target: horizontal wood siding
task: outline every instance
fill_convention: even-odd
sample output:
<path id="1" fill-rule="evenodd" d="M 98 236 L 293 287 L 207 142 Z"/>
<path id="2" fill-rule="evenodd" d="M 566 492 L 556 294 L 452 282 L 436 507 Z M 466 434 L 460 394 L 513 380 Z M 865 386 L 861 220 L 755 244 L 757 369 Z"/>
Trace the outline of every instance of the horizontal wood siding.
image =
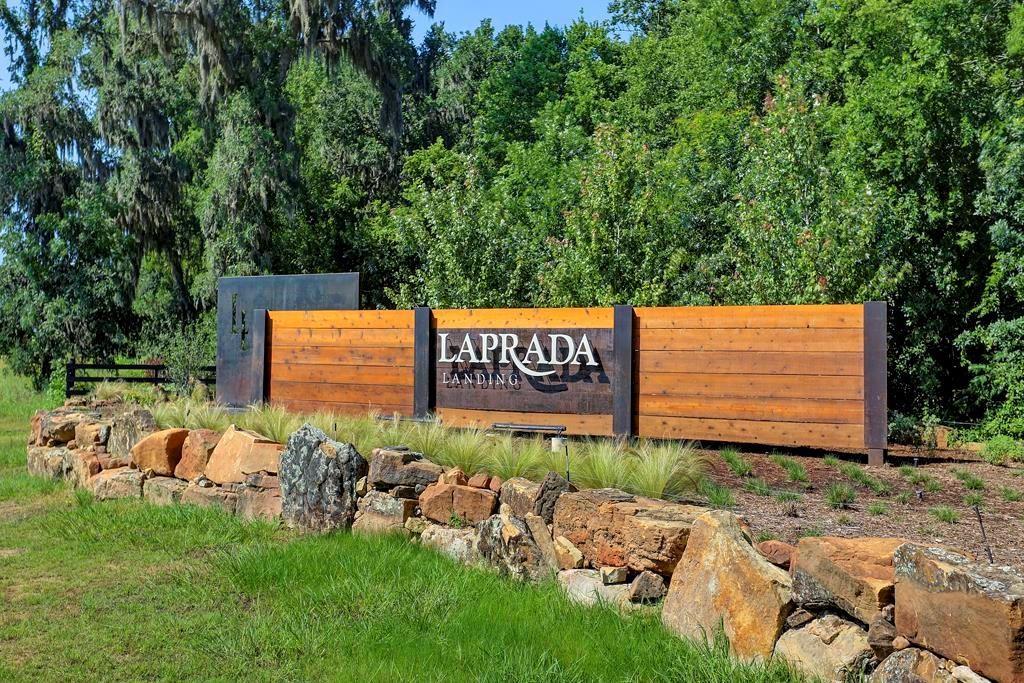
<path id="1" fill-rule="evenodd" d="M 581 415 L 460 409 L 446 408 L 438 408 L 436 412 L 442 423 L 449 426 L 487 428 L 496 423 L 511 423 L 548 426 L 564 426 L 568 435 L 612 436 L 612 415 Z"/>
<path id="2" fill-rule="evenodd" d="M 634 399 L 638 435 L 648 437 L 729 441 L 775 445 L 848 448 L 864 448 L 864 309 L 862 305 L 637 308 L 634 341 L 636 360 Z"/>
<path id="3" fill-rule="evenodd" d="M 613 324 L 613 308 L 558 308 L 542 309 L 532 308 L 530 309 L 454 309 L 433 311 L 434 325 L 435 329 L 480 329 L 503 328 L 611 328 Z"/>
<path id="4" fill-rule="evenodd" d="M 298 411 L 309 412 L 324 410 L 338 413 L 363 414 L 373 411 L 411 415 L 413 411 L 413 311 L 271 311 L 269 315 L 267 335 L 269 340 L 268 401 Z"/>

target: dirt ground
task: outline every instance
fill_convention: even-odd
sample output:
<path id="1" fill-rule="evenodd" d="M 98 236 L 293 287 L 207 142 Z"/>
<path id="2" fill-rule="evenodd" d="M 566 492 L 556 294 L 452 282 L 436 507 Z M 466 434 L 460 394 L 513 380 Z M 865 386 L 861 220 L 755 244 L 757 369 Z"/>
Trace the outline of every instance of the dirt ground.
<path id="1" fill-rule="evenodd" d="M 890 489 L 881 495 L 849 479 L 837 467 L 828 465 L 822 455 L 784 453 L 806 467 L 808 482 L 791 482 L 786 471 L 764 453 L 742 453 L 743 458 L 753 467 L 753 474 L 745 477 L 736 476 L 716 451 L 707 451 L 713 481 L 730 488 L 737 504 L 737 511 L 747 519 L 756 538 L 774 537 L 792 544 L 805 535 L 897 537 L 958 548 L 980 559 L 988 558 L 976 511 L 964 501 L 969 494 L 981 494 L 981 519 L 994 562 L 1024 567 L 1024 468 L 999 467 L 982 462 L 956 462 L 928 460 L 912 451 L 904 448 L 882 466 L 868 467 L 863 456 L 841 455 L 842 462 L 852 462 Z M 838 482 L 847 483 L 856 493 L 856 500 L 845 509 L 834 509 L 826 504 L 824 494 L 829 485 Z M 773 495 L 760 495 L 744 488 L 752 478 L 760 478 L 770 486 Z M 956 522 L 939 521 L 932 509 L 945 506 L 954 510 L 959 518 Z M 969 473 L 982 481 L 984 488 L 969 489 L 957 474 Z M 900 465 L 913 467 L 917 475 L 925 474 L 933 481 L 928 485 L 913 482 L 910 470 L 901 471 Z M 800 500 L 789 502 L 777 499 L 779 490 L 800 493 Z M 1009 503 L 1005 496 L 1023 498 Z"/>

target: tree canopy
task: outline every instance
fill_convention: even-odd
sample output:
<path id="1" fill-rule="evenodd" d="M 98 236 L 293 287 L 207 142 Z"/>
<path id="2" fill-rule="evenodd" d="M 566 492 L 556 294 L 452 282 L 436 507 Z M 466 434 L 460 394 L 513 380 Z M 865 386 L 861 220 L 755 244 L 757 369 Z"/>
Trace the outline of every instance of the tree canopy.
<path id="1" fill-rule="evenodd" d="M 13 87 L 0 98 L 0 202 L 0 352 L 42 381 L 64 358 L 139 355 L 159 336 L 210 317 L 217 276 L 232 274 L 361 271 L 363 306 L 536 306 L 824 303 L 886 299 L 890 304 L 890 403 L 901 412 L 984 421 L 987 431 L 1024 435 L 1024 8 L 1004 0 L 614 0 L 608 22 L 495 30 L 488 21 L 460 36 L 433 25 L 420 45 L 413 44 L 410 9 L 433 13 L 434 0 L 255 1 L 251 0 L 26 0 L 0 8 Z"/>

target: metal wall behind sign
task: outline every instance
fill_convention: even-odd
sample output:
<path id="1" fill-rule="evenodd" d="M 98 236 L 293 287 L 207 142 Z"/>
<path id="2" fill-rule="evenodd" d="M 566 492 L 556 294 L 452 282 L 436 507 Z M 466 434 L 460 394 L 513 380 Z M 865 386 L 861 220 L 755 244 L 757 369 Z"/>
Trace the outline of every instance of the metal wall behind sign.
<path id="1" fill-rule="evenodd" d="M 284 275 L 219 278 L 217 314 L 217 401 L 232 406 L 243 406 L 264 400 L 265 310 L 308 310 L 357 309 L 359 304 L 359 273 L 339 273 L 334 274 Z"/>

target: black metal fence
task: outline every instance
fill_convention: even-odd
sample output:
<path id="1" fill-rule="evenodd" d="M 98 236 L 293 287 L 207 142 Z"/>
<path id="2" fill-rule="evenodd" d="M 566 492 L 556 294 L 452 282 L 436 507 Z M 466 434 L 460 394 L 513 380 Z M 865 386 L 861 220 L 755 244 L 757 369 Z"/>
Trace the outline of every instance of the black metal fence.
<path id="1" fill-rule="evenodd" d="M 167 366 L 162 364 L 81 363 L 72 360 L 66 364 L 66 382 L 65 397 L 88 394 L 90 390 L 89 386 L 79 387 L 75 385 L 89 385 L 106 382 L 140 383 L 158 385 L 171 381 L 167 375 Z M 216 366 L 205 366 L 200 369 L 199 381 L 212 386 L 216 379 Z"/>

